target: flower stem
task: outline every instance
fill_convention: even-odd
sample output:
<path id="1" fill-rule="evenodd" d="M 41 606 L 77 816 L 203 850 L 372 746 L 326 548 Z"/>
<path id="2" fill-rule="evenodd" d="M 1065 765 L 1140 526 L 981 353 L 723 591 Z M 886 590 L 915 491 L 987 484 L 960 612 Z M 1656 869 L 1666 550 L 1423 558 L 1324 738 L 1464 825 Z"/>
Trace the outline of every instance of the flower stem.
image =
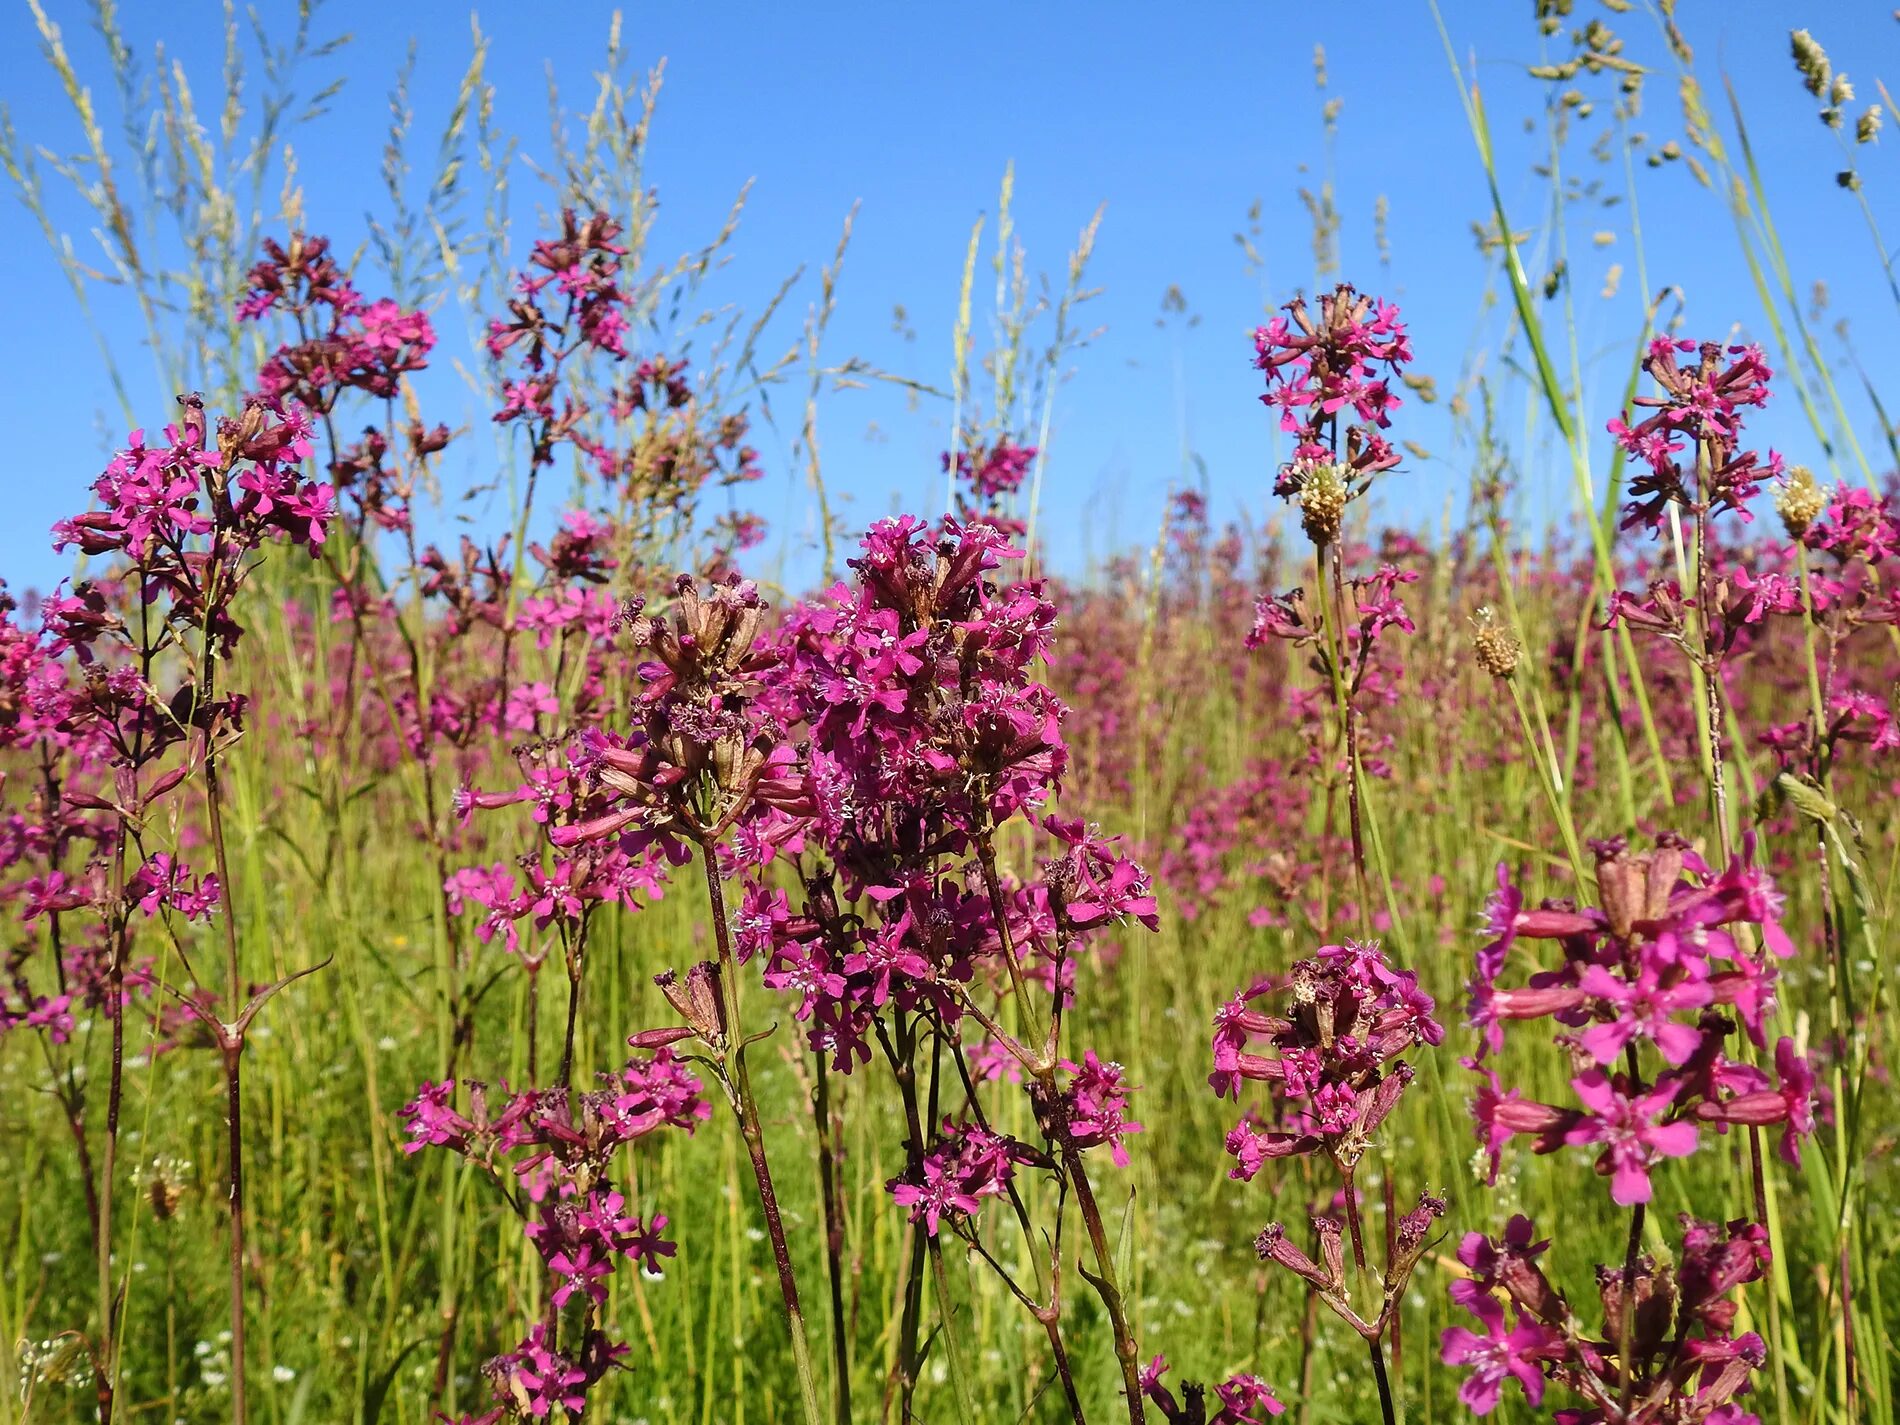
<path id="1" fill-rule="evenodd" d="M 755 1180 L 779 1278 L 806 1425 L 823 1425 L 807 1332 L 777 1196 L 769 1168 L 757 1102 L 750 1083 L 739 998 L 739 972 L 732 949 L 727 910 L 713 845 L 700 843 L 720 969 L 733 1100 Z"/>
<path id="2" fill-rule="evenodd" d="M 1099 1275 L 1092 1280 L 1110 1318 L 1127 1401 L 1130 1425 L 1145 1425 L 1145 1405 L 1139 1379 L 1138 1350 L 1116 1274 L 1113 1254 L 1079 1149 L 1064 1144 L 1064 1163 L 1093 1251 Z"/>
<path id="3" fill-rule="evenodd" d="M 844 1219 L 840 1208 L 836 1153 L 833 1138 L 835 1127 L 830 1098 L 828 1056 L 821 1052 L 816 1057 L 816 1087 L 814 1103 L 822 1209 L 824 1219 L 835 1383 L 834 1406 L 837 1425 L 851 1425 L 850 1342 L 848 1336 L 843 1287 L 842 1255 L 844 1240 Z"/>
<path id="4" fill-rule="evenodd" d="M 229 1163 L 228 1180 L 228 1207 L 230 1226 L 231 1365 L 232 1421 L 240 1425 L 247 1419 L 245 1309 L 245 1235 L 242 1124 L 241 1066 L 243 1045 L 241 1037 L 224 1047 L 224 1064 L 227 1083 L 227 1120 Z"/>
<path id="5" fill-rule="evenodd" d="M 1321 600 L 1328 649 L 1327 654 L 1336 710 L 1340 721 L 1346 753 L 1346 780 L 1350 835 L 1361 917 L 1369 927 L 1372 913 L 1361 819 L 1356 719 L 1352 698 L 1345 681 L 1343 666 L 1346 640 L 1344 630 L 1345 598 L 1342 562 L 1336 542 L 1315 546 L 1324 593 Z"/>
<path id="6" fill-rule="evenodd" d="M 1397 1419 L 1392 1392 L 1380 1341 L 1376 1337 L 1367 1339 L 1368 1352 L 1379 1394 L 1383 1425 L 1396 1425 Z"/>
<path id="7" fill-rule="evenodd" d="M 218 758 L 207 733 L 205 752 L 206 795 L 210 829 L 224 912 L 228 1006 L 232 1027 L 218 1026 L 227 1083 L 228 1170 L 227 1191 L 230 1238 L 231 1389 L 232 1425 L 245 1425 L 248 1420 L 245 1319 L 245 1225 L 243 1196 L 241 1062 L 245 1040 L 244 991 L 239 954 L 234 901 L 221 808 L 221 783 Z M 208 704 L 213 698 L 212 676 L 215 664 L 207 651 L 203 698 Z"/>

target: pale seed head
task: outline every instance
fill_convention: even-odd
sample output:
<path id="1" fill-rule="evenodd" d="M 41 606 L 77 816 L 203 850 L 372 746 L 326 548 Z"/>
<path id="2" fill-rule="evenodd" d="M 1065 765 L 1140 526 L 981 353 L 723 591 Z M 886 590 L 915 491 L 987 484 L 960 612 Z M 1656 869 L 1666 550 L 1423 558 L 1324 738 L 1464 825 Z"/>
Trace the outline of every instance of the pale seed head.
<path id="1" fill-rule="evenodd" d="M 1816 482 L 1810 469 L 1804 466 L 1789 467 L 1783 482 L 1775 490 L 1774 503 L 1790 538 L 1799 539 L 1826 508 L 1828 502 L 1826 493 Z"/>
<path id="2" fill-rule="evenodd" d="M 1808 92 L 1819 97 L 1828 89 L 1830 77 L 1830 64 L 1823 49 L 1805 28 L 1791 33 L 1791 52 Z"/>
<path id="3" fill-rule="evenodd" d="M 1344 510 L 1350 496 L 1337 466 L 1321 465 L 1309 472 L 1301 487 L 1299 498 L 1302 512 L 1302 527 L 1316 545 L 1329 545 L 1337 540 L 1342 526 Z"/>
<path id="4" fill-rule="evenodd" d="M 1487 606 L 1476 611 L 1471 620 L 1473 627 L 1472 646 L 1475 659 L 1480 667 L 1494 678 L 1505 679 L 1513 676 L 1522 654 L 1522 643 L 1514 631 L 1500 622 L 1494 610 Z"/>

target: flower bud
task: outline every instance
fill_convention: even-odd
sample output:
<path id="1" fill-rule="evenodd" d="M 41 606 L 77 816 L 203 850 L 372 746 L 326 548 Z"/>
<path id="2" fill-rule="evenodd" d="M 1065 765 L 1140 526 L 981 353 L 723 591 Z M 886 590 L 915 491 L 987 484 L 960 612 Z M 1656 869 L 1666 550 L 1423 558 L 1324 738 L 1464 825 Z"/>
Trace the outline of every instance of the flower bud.
<path id="1" fill-rule="evenodd" d="M 1397 1104 L 1405 1089 L 1413 1080 L 1415 1072 L 1408 1063 L 1401 1061 L 1369 1091 L 1362 1118 L 1362 1132 L 1369 1135 L 1388 1117 Z"/>
<path id="2" fill-rule="evenodd" d="M 1645 895 L 1643 918 L 1652 923 L 1666 918 L 1669 898 L 1681 873 L 1689 843 L 1674 833 L 1663 833 L 1658 839 L 1656 847 L 1645 859 Z"/>
<path id="3" fill-rule="evenodd" d="M 1402 1291 L 1413 1270 L 1424 1253 L 1433 1224 L 1446 1213 L 1448 1204 L 1445 1200 L 1422 1191 L 1417 1207 L 1400 1218 L 1394 1234 L 1394 1253 L 1387 1266 L 1385 1288 L 1389 1297 Z"/>
<path id="4" fill-rule="evenodd" d="M 1330 1214 L 1317 1216 L 1311 1220 L 1318 1235 L 1321 1259 L 1334 1291 L 1345 1282 L 1343 1225 L 1339 1218 Z M 1349 1185 L 1345 1191 L 1351 1192 L 1357 1190 Z"/>
<path id="5" fill-rule="evenodd" d="M 1639 868 L 1628 854 L 1621 838 L 1616 838 L 1609 846 L 1598 848 L 1596 871 L 1599 900 L 1613 934 L 1620 939 L 1627 937 L 1637 913 L 1638 890 L 1635 883 Z"/>
<path id="6" fill-rule="evenodd" d="M 1668 1336 L 1675 1317 L 1677 1294 L 1673 1269 L 1667 1264 L 1658 1265 L 1648 1253 L 1637 1256 L 1634 1271 L 1627 1289 L 1622 1265 L 1597 1267 L 1598 1290 L 1603 1308 L 1604 1335 L 1614 1343 L 1623 1337 L 1626 1296 L 1631 1314 L 1629 1334 L 1632 1356 L 1639 1360 L 1653 1355 Z"/>
<path id="7" fill-rule="evenodd" d="M 1270 1261 L 1298 1275 L 1322 1291 L 1330 1290 L 1335 1283 L 1318 1264 L 1286 1238 L 1284 1227 L 1275 1222 L 1262 1230 L 1255 1239 L 1255 1249 L 1262 1261 Z"/>
<path id="8" fill-rule="evenodd" d="M 723 1048 L 725 1041 L 725 1019 L 719 984 L 719 968 L 714 962 L 699 962 L 688 971 L 683 981 L 676 972 L 669 970 L 655 977 L 654 981 L 669 1004 L 695 1036 L 715 1050 Z M 644 1035 L 639 1047 L 662 1047 Z"/>

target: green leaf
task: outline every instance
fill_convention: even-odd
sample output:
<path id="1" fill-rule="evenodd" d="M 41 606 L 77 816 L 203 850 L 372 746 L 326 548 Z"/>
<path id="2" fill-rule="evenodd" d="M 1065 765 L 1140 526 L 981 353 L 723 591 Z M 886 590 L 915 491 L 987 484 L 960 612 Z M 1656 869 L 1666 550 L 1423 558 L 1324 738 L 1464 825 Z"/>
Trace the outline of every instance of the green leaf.
<path id="1" fill-rule="evenodd" d="M 365 1390 L 362 1415 L 363 1425 L 377 1425 L 384 1403 L 397 1373 L 408 1356 L 419 1347 L 427 1343 L 429 1338 L 425 1336 L 416 1338 L 405 1344 L 378 1378 L 368 1383 Z"/>

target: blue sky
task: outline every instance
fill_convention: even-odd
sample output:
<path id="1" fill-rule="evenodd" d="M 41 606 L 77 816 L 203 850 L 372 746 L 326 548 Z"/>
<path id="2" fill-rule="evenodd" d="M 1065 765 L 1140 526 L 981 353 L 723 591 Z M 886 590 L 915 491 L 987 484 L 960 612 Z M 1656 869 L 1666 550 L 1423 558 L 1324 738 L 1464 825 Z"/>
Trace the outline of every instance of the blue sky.
<path id="1" fill-rule="evenodd" d="M 994 208 L 1005 164 L 1015 163 L 1016 220 L 1030 270 L 1058 277 L 1078 229 L 1106 203 L 1085 322 L 1104 334 L 1074 358 L 1055 407 L 1044 505 L 1051 558 L 1065 569 L 1150 536 L 1185 443 L 1200 458 L 1217 512 L 1264 508 L 1273 441 L 1247 339 L 1267 307 L 1312 284 L 1311 226 L 1296 192 L 1318 186 L 1324 97 L 1342 100 L 1334 157 L 1343 275 L 1403 305 L 1423 370 L 1448 394 L 1472 351 L 1496 345 L 1506 314 L 1483 303 L 1497 260 L 1478 253 L 1470 225 L 1489 216 L 1484 183 L 1430 10 L 1421 0 L 1299 5 L 1252 4 L 636 5 L 626 13 L 627 44 L 637 63 L 668 60 L 647 172 L 663 203 L 653 251 L 668 256 L 707 239 L 747 178 L 754 195 L 712 299 L 754 308 L 794 268 L 826 262 L 851 204 L 861 205 L 827 348 L 946 387 L 959 274 L 972 221 Z M 1900 37 L 1887 6 L 1738 2 L 1682 6 L 1705 86 L 1730 75 L 1742 96 L 1797 289 L 1827 280 L 1831 305 L 1816 330 L 1828 361 L 1842 355 L 1831 324 L 1850 314 L 1857 350 L 1877 383 L 1897 356 L 1896 311 L 1853 198 L 1834 185 L 1839 154 L 1788 62 L 1788 29 L 1808 25 L 1855 80 L 1863 107 Z M 66 570 L 45 544 L 50 523 L 75 509 L 124 424 L 86 327 L 35 222 L 10 194 L 0 207 L 13 329 L 0 354 L 9 448 L 0 571 L 15 588 L 47 585 Z M 348 74 L 332 112 L 296 139 L 311 226 L 354 246 L 383 197 L 378 173 L 390 84 L 410 36 L 421 42 L 412 98 L 427 150 L 469 54 L 466 8 L 333 0 L 317 28 L 354 37 L 327 71 Z M 1683 287 L 1690 334 L 1769 336 L 1728 215 L 1679 163 L 1637 173 L 1651 282 Z M 883 391 L 828 396 L 821 419 L 828 480 L 855 520 L 941 500 L 935 454 L 945 446 L 948 407 Z M 1515 228 L 1532 233 L 1525 262 L 1542 272 L 1546 184 L 1529 169 L 1544 141 L 1522 124 L 1547 93 L 1523 71 L 1545 55 L 1527 1 L 1443 0 L 1455 47 L 1486 90 Z M 578 100 L 598 63 L 610 6 L 498 6 L 485 13 L 499 125 L 522 135 L 524 157 L 545 156 L 547 63 Z M 1574 292 L 1593 431 L 1612 413 L 1642 312 L 1624 209 L 1572 215 Z M 0 90 L 22 139 L 70 153 L 79 133 L 20 4 L 0 13 L 0 51 L 15 56 Z M 1444 409 L 1410 402 L 1395 431 L 1439 456 L 1389 480 L 1382 497 L 1395 516 L 1435 523 L 1466 486 Z M 759 432 L 769 478 L 755 498 L 778 532 L 764 553 L 794 582 L 811 577 L 807 492 L 789 464 L 798 390 L 776 397 L 786 429 Z M 161 39 L 192 75 L 201 104 L 215 103 L 220 23 L 215 5 L 127 5 L 127 28 L 142 53 Z M 1658 142 L 1681 134 L 1675 77 L 1654 20 L 1643 8 L 1618 16 L 1577 0 L 1578 19 L 1603 14 L 1656 74 L 1636 125 Z M 1525 516 L 1537 521 L 1562 513 L 1570 478 L 1564 459 L 1527 431 L 1522 391 L 1506 399 L 1499 426 L 1520 459 Z M 138 355 L 140 328 L 122 293 L 96 293 L 95 314 L 154 426 L 171 403 Z M 83 4 L 46 0 L 109 114 L 103 52 Z M 1818 463 L 1811 431 L 1784 397 L 1759 426 L 1790 458 Z M 1870 203 L 1900 233 L 1890 142 L 1861 152 Z M 1606 82 L 1595 80 L 1598 109 L 1568 153 L 1577 176 L 1622 189 L 1622 166 L 1589 164 L 1586 143 L 1609 122 Z M 432 416 L 478 427 L 486 416 L 462 385 L 431 387 Z M 485 479 L 493 442 L 474 439 L 448 465 L 451 480 Z M 516 236 L 525 245 L 541 193 L 525 168 L 516 175 Z M 1235 240 L 1257 199 L 1264 272 L 1250 270 Z M 84 259 L 93 251 L 82 211 L 63 197 L 54 206 Z M 1196 322 L 1157 326 L 1164 291 L 1178 285 Z M 809 274 L 775 340 L 789 344 L 813 290 Z M 1372 212 L 1388 201 L 1389 265 L 1376 250 Z M 1880 436 L 1858 402 L 1850 415 L 1870 455 Z M 1315 93 L 1313 45 L 1327 47 L 1330 89 Z M 1626 268 L 1617 298 L 1599 296 L 1610 263 Z M 913 337 L 892 329 L 899 303 Z"/>

